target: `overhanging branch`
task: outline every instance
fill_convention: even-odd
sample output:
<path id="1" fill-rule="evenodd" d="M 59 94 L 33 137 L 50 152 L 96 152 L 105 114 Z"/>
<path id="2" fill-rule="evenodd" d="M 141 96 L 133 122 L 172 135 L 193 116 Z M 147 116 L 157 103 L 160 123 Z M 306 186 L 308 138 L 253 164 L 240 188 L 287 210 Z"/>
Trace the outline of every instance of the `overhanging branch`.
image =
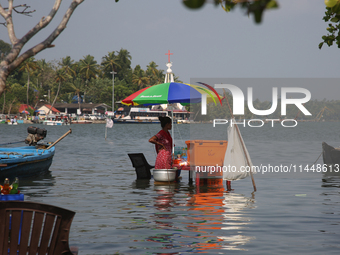
<path id="1" fill-rule="evenodd" d="M 24 61 L 30 57 L 34 56 L 35 55 L 46 48 L 53 47 L 52 43 L 60 34 L 66 27 L 67 24 L 70 18 L 77 6 L 83 2 L 85 0 L 73 0 L 70 6 L 66 12 L 62 20 L 56 29 L 42 42 L 33 47 L 25 52 L 13 61 L 9 66 L 9 71 L 13 70 L 18 66 Z M 45 18 L 41 18 L 40 25 L 44 27 L 49 24 L 54 15 L 53 11 L 53 9 L 48 17 L 44 19 Z M 39 24 L 37 24 L 35 28 L 39 30 L 37 31 L 31 31 L 23 37 L 29 36 L 27 37 L 31 37 L 39 31 L 42 27 L 37 27 Z M 56 0 L 56 3 L 61 2 L 60 0 Z M 51 15 L 53 14 L 53 16 L 49 16 Z"/>

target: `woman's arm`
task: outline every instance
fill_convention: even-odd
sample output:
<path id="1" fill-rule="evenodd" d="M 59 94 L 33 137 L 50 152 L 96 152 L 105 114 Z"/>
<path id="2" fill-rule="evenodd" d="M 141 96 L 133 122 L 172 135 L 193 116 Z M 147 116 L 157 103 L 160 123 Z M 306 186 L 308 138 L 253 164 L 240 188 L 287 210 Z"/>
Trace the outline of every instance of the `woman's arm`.
<path id="1" fill-rule="evenodd" d="M 161 146 L 160 150 L 161 149 L 165 149 L 165 147 L 162 143 L 158 142 L 158 140 L 157 136 L 154 136 L 150 138 L 149 141 L 151 143 Z"/>

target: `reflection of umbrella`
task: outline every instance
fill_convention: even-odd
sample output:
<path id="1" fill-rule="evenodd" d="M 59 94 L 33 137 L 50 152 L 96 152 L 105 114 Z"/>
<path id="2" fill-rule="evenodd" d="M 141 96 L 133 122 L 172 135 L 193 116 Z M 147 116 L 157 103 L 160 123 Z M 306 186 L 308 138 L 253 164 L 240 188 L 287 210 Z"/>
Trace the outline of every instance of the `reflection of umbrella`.
<path id="1" fill-rule="evenodd" d="M 212 100 L 216 103 L 215 97 L 217 97 L 221 103 L 220 98 L 216 92 L 199 86 L 180 83 L 170 82 L 172 83 L 165 83 L 152 86 L 142 89 L 134 93 L 122 101 L 123 104 L 130 105 L 150 105 L 161 104 L 184 103 L 184 104 L 191 103 L 197 103 L 201 102 L 202 95 L 209 95 Z"/>
<path id="2" fill-rule="evenodd" d="M 150 105 L 165 104 L 180 103 L 184 104 L 193 103 L 197 103 L 201 102 L 202 96 L 205 97 L 209 96 L 209 99 L 211 99 L 216 103 L 216 99 L 217 97 L 221 104 L 221 100 L 220 97 L 214 89 L 208 85 L 210 89 L 195 85 L 184 84 L 182 83 L 170 82 L 156 85 L 145 88 L 138 91 L 121 101 L 123 104 L 130 105 Z M 174 136 L 172 128 L 172 138 Z M 173 150 L 174 153 L 174 147 Z"/>
<path id="3" fill-rule="evenodd" d="M 20 113 L 30 114 L 29 113 L 29 112 L 25 110 Z"/>

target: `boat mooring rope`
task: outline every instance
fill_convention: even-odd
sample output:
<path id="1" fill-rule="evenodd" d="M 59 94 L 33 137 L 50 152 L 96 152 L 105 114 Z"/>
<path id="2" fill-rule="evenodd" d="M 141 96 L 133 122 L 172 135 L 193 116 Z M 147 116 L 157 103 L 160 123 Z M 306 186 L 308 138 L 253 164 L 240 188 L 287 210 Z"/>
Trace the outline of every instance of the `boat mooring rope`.
<path id="1" fill-rule="evenodd" d="M 315 164 L 319 159 L 322 154 L 323 154 L 323 149 L 321 153 L 315 162 L 308 167 L 311 167 L 312 165 L 316 165 Z"/>
<path id="2" fill-rule="evenodd" d="M 13 142 L 8 143 L 0 144 L 0 146 L 12 144 L 21 143 L 26 141 L 24 139 L 23 141 Z"/>

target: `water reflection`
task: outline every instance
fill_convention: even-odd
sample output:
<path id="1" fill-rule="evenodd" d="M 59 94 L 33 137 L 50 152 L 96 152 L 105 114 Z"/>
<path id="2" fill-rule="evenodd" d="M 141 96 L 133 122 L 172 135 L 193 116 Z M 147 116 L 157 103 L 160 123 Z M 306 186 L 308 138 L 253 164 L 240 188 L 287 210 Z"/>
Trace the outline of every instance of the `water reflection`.
<path id="1" fill-rule="evenodd" d="M 247 210 L 255 208 L 254 201 L 254 196 L 248 197 L 240 194 L 232 193 L 225 193 L 222 179 L 209 179 L 207 180 L 201 180 L 200 185 L 196 185 L 195 190 L 189 187 L 184 192 L 184 188 L 179 185 L 155 185 L 154 190 L 156 195 L 154 198 L 154 207 L 156 211 L 152 216 L 155 230 L 152 235 L 147 237 L 145 241 L 161 244 L 160 249 L 171 249 L 171 252 L 178 250 L 189 252 L 197 252 L 208 253 L 214 250 L 246 250 L 242 247 L 255 237 L 244 234 L 244 231 L 251 222 L 251 217 L 247 216 Z M 178 254 L 176 253 L 155 253 L 158 254 Z M 160 229 L 164 232 L 159 234 Z"/>
<path id="2" fill-rule="evenodd" d="M 154 198 L 154 207 L 156 211 L 152 217 L 154 221 L 156 229 L 168 230 L 173 231 L 177 229 L 174 225 L 174 220 L 177 216 L 176 212 L 172 212 L 173 208 L 177 203 L 175 201 L 175 192 L 179 192 L 178 191 L 179 184 L 172 183 L 168 185 L 156 185 L 155 183 L 154 190 L 157 194 Z M 158 233 L 153 235 L 146 238 L 146 241 L 151 242 L 162 244 L 160 249 L 175 249 L 178 245 L 176 245 L 175 234 L 173 233 Z M 167 253 L 162 252 L 160 253 L 156 252 L 155 254 L 179 254 L 176 252 Z"/>
<path id="3" fill-rule="evenodd" d="M 191 218 L 192 222 L 187 227 L 189 231 L 197 233 L 195 237 L 198 242 L 194 245 L 197 251 L 206 251 L 214 249 L 239 250 L 245 250 L 241 247 L 254 238 L 243 234 L 243 231 L 249 223 L 251 225 L 251 218 L 246 216 L 242 210 L 254 208 L 254 197 L 245 197 L 244 195 L 233 193 L 224 193 L 223 179 L 210 179 L 201 181 L 200 185 L 197 188 L 195 194 L 190 194 L 190 199 L 187 204 L 192 212 L 189 217 Z"/>
<path id="4" fill-rule="evenodd" d="M 322 183 L 322 187 L 335 187 L 339 188 L 340 186 L 340 170 L 339 172 L 335 172 L 328 171 L 325 173 L 323 173 Z"/>
<path id="5" fill-rule="evenodd" d="M 48 194 L 53 186 L 54 186 L 56 182 L 55 177 L 53 177 L 51 171 L 47 171 L 43 172 L 38 175 L 29 177 L 21 178 L 20 177 L 19 184 L 19 189 L 25 196 L 36 197 L 42 197 Z"/>
<path id="6" fill-rule="evenodd" d="M 338 233 L 339 225 L 339 209 L 340 199 L 339 195 L 340 181 L 340 173 L 338 173 L 327 171 L 329 172 L 323 173 L 322 181 L 322 185 L 321 185 L 323 192 L 320 194 L 322 199 L 321 202 L 323 206 L 322 211 L 323 216 L 319 219 L 324 223 L 318 230 L 322 233 L 327 235 L 326 241 L 323 242 L 333 247 L 338 242 L 338 238 L 334 236 L 334 233 Z"/>
<path id="7" fill-rule="evenodd" d="M 151 184 L 150 185 L 150 180 L 148 179 L 137 179 L 132 183 L 131 187 L 134 189 L 138 189 L 145 190 L 150 188 Z"/>
<path id="8" fill-rule="evenodd" d="M 243 232 L 251 222 L 252 219 L 243 212 L 246 209 L 255 209 L 255 198 L 253 192 L 251 197 L 245 197 L 244 195 L 233 193 L 225 193 L 224 196 L 223 206 L 225 213 L 223 214 L 224 220 L 222 229 L 227 231 L 225 232 L 231 234 L 218 237 L 224 240 L 223 249 L 232 250 L 246 250 L 241 247 L 251 240 L 256 238 L 254 237 L 245 235 Z"/>

